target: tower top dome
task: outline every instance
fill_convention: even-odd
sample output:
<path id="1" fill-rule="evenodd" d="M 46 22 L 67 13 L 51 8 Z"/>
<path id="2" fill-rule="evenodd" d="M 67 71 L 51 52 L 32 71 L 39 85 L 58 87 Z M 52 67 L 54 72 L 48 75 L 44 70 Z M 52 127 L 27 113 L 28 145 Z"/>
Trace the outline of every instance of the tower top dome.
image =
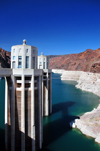
<path id="1" fill-rule="evenodd" d="M 43 52 L 41 54 L 43 57 Z"/>
<path id="2" fill-rule="evenodd" d="M 23 40 L 23 45 L 26 45 L 26 39 Z"/>

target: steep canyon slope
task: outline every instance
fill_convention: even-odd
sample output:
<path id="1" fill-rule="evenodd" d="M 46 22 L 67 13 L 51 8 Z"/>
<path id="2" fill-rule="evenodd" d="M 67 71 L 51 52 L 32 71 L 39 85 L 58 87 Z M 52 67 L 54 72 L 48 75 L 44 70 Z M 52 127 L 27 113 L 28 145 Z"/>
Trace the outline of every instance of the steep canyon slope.
<path id="1" fill-rule="evenodd" d="M 10 68 L 10 64 L 11 54 L 9 51 L 5 51 L 4 49 L 0 48 L 0 68 Z"/>
<path id="2" fill-rule="evenodd" d="M 62 55 L 62 56 L 51 58 L 50 61 L 49 65 L 50 69 L 62 69 L 69 70 L 80 71 L 84 71 L 88 72 L 87 71 L 96 73 L 100 73 L 100 48 L 99 48 L 95 50 L 89 49 L 88 49 L 85 51 L 81 53 L 77 54 Z"/>

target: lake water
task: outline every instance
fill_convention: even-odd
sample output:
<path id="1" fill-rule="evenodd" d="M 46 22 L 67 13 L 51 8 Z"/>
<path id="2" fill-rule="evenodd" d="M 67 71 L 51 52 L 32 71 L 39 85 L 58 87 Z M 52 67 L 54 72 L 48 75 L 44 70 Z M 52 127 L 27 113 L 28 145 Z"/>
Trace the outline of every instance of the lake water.
<path id="1" fill-rule="evenodd" d="M 61 81 L 60 79 L 60 75 L 58 74 L 51 74 L 53 75 L 52 84 L 52 104 L 53 112 L 51 116 L 43 118 L 43 140 L 44 138 L 43 145 L 43 149 L 40 151 L 100 151 L 100 145 L 94 142 L 94 138 L 88 137 L 82 134 L 79 130 L 75 129 L 70 129 L 69 124 L 69 122 L 76 118 L 80 115 L 88 111 L 90 111 L 99 104 L 99 101 L 100 97 L 88 92 L 82 91 L 80 89 L 76 89 L 75 86 L 78 83 L 71 81 Z M 0 151 L 4 150 L 4 80 L 0 80 Z"/>

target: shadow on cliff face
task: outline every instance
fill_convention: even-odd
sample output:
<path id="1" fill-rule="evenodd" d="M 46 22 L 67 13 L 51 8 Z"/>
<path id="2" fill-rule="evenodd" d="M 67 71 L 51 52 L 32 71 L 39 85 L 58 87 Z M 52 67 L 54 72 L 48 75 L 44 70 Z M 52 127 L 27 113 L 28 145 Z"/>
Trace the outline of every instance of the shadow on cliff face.
<path id="1" fill-rule="evenodd" d="M 50 120 L 51 116 L 49 117 L 50 118 L 46 117 L 48 121 L 48 123 L 43 126 L 43 147 L 42 151 L 51 151 L 48 149 L 46 149 L 46 146 L 50 144 L 57 139 L 58 139 L 66 133 L 71 130 L 69 124 L 72 121 L 77 118 L 80 118 L 76 116 L 70 116 L 68 112 L 68 108 L 74 105 L 75 103 L 76 102 L 72 102 L 68 101 L 70 102 L 64 102 L 57 104 L 53 105 L 53 110 L 52 114 L 54 114 L 58 112 L 61 112 L 61 116 L 57 119 L 52 121 Z"/>

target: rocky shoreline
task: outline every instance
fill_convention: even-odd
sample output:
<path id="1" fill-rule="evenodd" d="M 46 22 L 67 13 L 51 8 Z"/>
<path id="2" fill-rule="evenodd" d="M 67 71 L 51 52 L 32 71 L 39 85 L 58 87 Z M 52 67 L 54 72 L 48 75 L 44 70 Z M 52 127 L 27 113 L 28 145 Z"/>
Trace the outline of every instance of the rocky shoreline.
<path id="1" fill-rule="evenodd" d="M 57 73 L 62 75 L 64 71 L 65 73 L 65 70 L 63 69 L 52 69 L 53 74 L 54 73 Z"/>
<path id="2" fill-rule="evenodd" d="M 52 72 L 56 73 L 61 74 L 61 80 L 68 80 L 77 81 L 78 85 L 77 83 L 76 88 L 78 88 L 85 91 L 91 92 L 99 96 L 100 96 L 100 74 L 96 73 L 87 72 L 81 71 L 69 71 L 57 69 L 52 69 Z"/>
<path id="3" fill-rule="evenodd" d="M 99 106 L 91 111 L 89 112 L 87 112 L 81 116 L 80 115 L 80 119 L 76 119 L 70 123 L 70 126 L 73 128 L 77 128 L 84 134 L 91 137 L 95 138 L 95 142 L 100 143 L 100 103 Z"/>
<path id="4" fill-rule="evenodd" d="M 99 96 L 100 96 L 100 74 L 87 72 L 83 72 L 80 76 L 79 80 L 77 81 L 78 83 L 76 86 L 76 88 L 80 88 L 82 90 L 86 91 L 91 92 Z"/>
<path id="5" fill-rule="evenodd" d="M 78 85 L 77 83 L 76 88 L 78 88 L 85 91 L 91 92 L 99 96 L 100 96 L 100 74 L 96 73 L 87 72 L 79 71 L 65 71 L 57 70 L 57 69 L 52 72 L 56 73 L 58 72 L 58 73 L 62 74 L 61 76 L 61 80 L 73 80 L 78 82 Z M 89 112 L 87 112 L 84 114 L 80 116 L 80 119 L 76 119 L 70 123 L 70 126 L 73 128 L 77 128 L 84 134 L 91 137 L 95 138 L 95 142 L 100 143 L 100 105 L 99 103 L 98 107 Z"/>

